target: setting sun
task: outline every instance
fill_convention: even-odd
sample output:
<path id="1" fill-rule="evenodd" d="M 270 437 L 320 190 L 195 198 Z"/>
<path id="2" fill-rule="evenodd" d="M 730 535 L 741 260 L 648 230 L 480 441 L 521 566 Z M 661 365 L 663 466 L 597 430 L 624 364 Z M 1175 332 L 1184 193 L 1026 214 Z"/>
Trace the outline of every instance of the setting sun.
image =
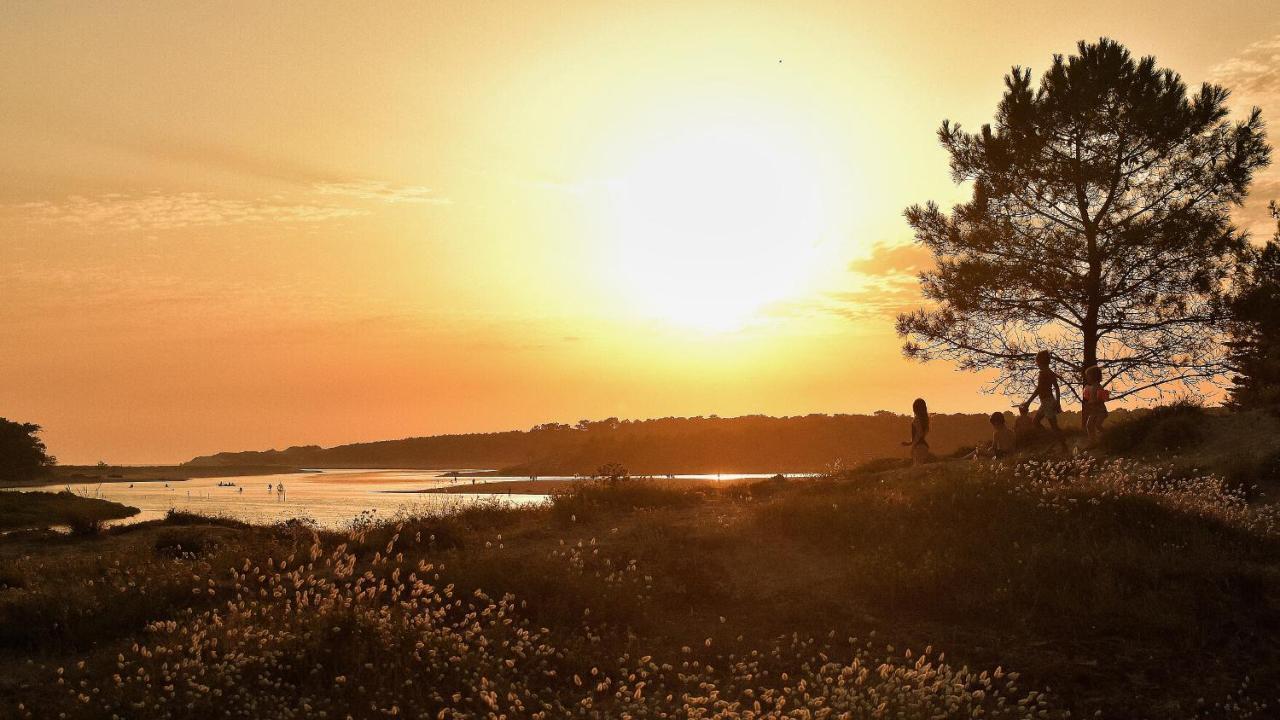
<path id="1" fill-rule="evenodd" d="M 740 327 L 764 306 L 802 290 L 816 269 L 817 249 L 827 225 L 819 160 L 794 134 L 754 117 L 733 117 L 670 129 L 637 143 L 638 153 L 609 188 L 617 254 L 611 261 L 630 300 L 641 313 L 705 330 L 726 330 Z"/>

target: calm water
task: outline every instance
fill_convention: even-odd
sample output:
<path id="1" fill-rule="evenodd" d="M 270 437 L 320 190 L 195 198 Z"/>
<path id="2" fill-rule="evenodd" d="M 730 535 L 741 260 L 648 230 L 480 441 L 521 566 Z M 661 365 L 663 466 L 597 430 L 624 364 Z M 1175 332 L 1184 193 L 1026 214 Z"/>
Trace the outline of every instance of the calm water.
<path id="1" fill-rule="evenodd" d="M 451 478 L 448 471 L 422 470 L 358 470 L 343 469 L 284 474 L 192 479 L 176 482 L 124 482 L 81 484 L 57 484 L 22 489 L 56 492 L 68 489 L 79 495 L 104 499 L 139 508 L 139 514 L 112 524 L 124 524 L 161 518 L 171 509 L 229 517 L 253 523 L 270 523 L 303 516 L 331 528 L 340 528 L 365 511 L 374 511 L 377 517 L 391 518 L 397 513 L 449 509 L 484 500 L 496 500 L 518 505 L 543 502 L 546 495 L 522 495 L 493 492 L 469 494 L 441 494 L 404 492 L 442 487 L 471 485 L 472 477 Z M 674 477 L 712 481 L 771 477 L 767 474 L 727 474 L 719 475 L 678 475 Z M 487 476 L 474 479 L 478 483 L 521 481 L 529 478 Z M 539 479 L 573 479 L 540 475 Z M 283 483 L 283 495 L 274 489 Z"/>

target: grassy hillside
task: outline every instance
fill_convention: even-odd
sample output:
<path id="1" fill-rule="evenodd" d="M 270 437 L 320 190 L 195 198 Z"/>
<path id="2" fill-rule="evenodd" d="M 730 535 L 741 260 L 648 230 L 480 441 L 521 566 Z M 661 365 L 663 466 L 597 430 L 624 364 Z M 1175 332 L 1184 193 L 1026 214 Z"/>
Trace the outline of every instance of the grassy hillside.
<path id="1" fill-rule="evenodd" d="M 911 470 L 692 489 L 649 480 L 586 484 L 543 507 L 517 510 L 485 505 L 456 515 L 402 518 L 391 524 L 355 523 L 348 533 L 320 533 L 301 523 L 262 529 L 183 516 L 85 541 L 0 543 L 0 567 L 12 568 L 9 589 L 0 590 L 0 705 L 22 717 L 347 717 L 783 717 L 1014 718 L 1084 716 L 1172 718 L 1269 717 L 1280 692 L 1280 510 L 1248 499 L 1219 479 L 1158 471 L 1138 462 L 1083 459 L 994 465 L 952 462 Z"/>
<path id="2" fill-rule="evenodd" d="M 1207 470 L 1218 474 L 1231 481 L 1249 486 L 1257 485 L 1259 491 L 1275 496 L 1280 490 L 1280 417 L 1273 413 L 1259 410 L 1231 414 L 1219 408 L 1209 408 L 1183 403 L 1155 409 L 1112 424 L 1105 435 L 1103 447 L 1109 454 L 1126 456 L 1169 466 L 1184 474 L 1193 474 Z"/>

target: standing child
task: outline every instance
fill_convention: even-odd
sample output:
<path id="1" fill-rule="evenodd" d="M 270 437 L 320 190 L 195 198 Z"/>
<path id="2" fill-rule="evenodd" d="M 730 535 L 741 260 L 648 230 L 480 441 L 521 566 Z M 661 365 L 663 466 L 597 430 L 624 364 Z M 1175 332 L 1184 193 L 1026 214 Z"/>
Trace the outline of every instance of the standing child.
<path id="1" fill-rule="evenodd" d="M 1047 420 L 1056 441 L 1063 451 L 1067 451 L 1067 445 L 1056 419 L 1061 410 L 1061 401 L 1060 378 L 1050 367 L 1050 352 L 1042 350 L 1036 356 L 1038 375 L 1034 392 L 1020 407 L 1027 408 L 1033 400 L 1039 399 L 1039 405 L 1034 416 L 1035 426 L 1041 427 L 1041 420 Z"/>
<path id="2" fill-rule="evenodd" d="M 917 398 L 913 404 L 913 418 L 911 426 L 911 441 L 902 443 L 905 447 L 910 445 L 912 465 L 920 465 L 929 462 L 931 458 L 927 441 L 927 435 L 929 431 L 929 420 L 926 402 L 921 398 Z"/>
<path id="3" fill-rule="evenodd" d="M 1084 376 L 1085 383 L 1082 392 L 1082 414 L 1084 418 L 1085 431 L 1091 445 L 1096 445 L 1101 436 L 1102 427 L 1108 413 L 1106 403 L 1109 399 L 1109 392 L 1103 384 L 1101 367 L 1092 366 L 1086 369 Z"/>

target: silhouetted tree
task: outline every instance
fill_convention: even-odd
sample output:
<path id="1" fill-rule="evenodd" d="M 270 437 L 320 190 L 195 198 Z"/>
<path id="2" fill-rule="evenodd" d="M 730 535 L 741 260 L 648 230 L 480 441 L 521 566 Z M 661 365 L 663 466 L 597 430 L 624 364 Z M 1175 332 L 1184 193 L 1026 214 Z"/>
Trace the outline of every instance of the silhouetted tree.
<path id="1" fill-rule="evenodd" d="M 46 452 L 46 447 L 37 435 L 41 429 L 37 424 L 14 422 L 0 417 L 0 479 L 11 480 L 25 480 L 43 474 L 56 460 Z"/>
<path id="2" fill-rule="evenodd" d="M 1254 171 L 1268 164 L 1270 153 L 1257 107 L 1241 122 L 1226 120 L 1228 90 L 1206 83 L 1190 98 L 1180 77 L 1148 57 L 1136 61 L 1122 45 L 1104 38 L 1095 44 L 1079 43 L 1077 56 L 1057 56 L 1035 88 L 1029 70 L 1013 67 L 993 125 L 973 135 L 946 121 L 939 131 L 956 182 L 973 181 L 973 199 L 945 214 L 934 203 L 910 207 L 905 214 L 919 241 L 932 252 L 937 269 L 921 274 L 922 294 L 935 305 L 898 316 L 897 327 L 908 357 L 950 359 L 966 370 L 997 370 L 992 389 L 1022 393 L 1035 375 L 1024 371 L 1037 349 L 1050 349 L 1056 369 L 1065 377 L 1078 379 L 1083 368 L 1101 363 L 1115 398 L 1176 382 L 1193 391 L 1198 382 L 1222 380 L 1226 365 L 1219 291 L 1248 242 L 1229 222 L 1229 209 L 1243 200 Z"/>
<path id="3" fill-rule="evenodd" d="M 1278 220 L 1274 238 L 1263 247 L 1255 250 L 1245 268 L 1246 273 L 1230 303 L 1233 324 L 1230 361 L 1235 374 L 1229 397 L 1229 404 L 1235 408 L 1268 407 L 1280 406 L 1280 207 L 1273 201 L 1270 205 L 1271 215 Z"/>

